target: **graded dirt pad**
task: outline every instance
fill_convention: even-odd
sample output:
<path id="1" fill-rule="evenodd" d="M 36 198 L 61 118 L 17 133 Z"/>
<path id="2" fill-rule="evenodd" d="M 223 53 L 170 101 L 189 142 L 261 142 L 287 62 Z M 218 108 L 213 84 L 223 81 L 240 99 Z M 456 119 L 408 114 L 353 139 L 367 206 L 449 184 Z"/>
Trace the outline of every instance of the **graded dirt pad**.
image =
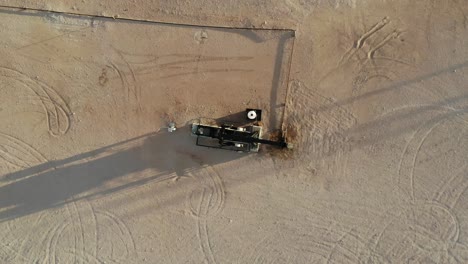
<path id="1" fill-rule="evenodd" d="M 468 263 L 468 5 L 463 1 L 375 1 L 343 0 L 321 1 L 200 1 L 196 3 L 138 1 L 8 1 L 1 5 L 27 9 L 3 8 L 0 12 L 0 92 L 0 263 Z M 263 108 L 269 136 L 282 127 L 296 146 L 293 152 L 263 151 L 253 156 L 196 147 L 187 130 L 191 120 L 201 117 L 230 119 L 247 107 Z M 169 134 L 163 127 L 174 120 L 180 128 Z"/>

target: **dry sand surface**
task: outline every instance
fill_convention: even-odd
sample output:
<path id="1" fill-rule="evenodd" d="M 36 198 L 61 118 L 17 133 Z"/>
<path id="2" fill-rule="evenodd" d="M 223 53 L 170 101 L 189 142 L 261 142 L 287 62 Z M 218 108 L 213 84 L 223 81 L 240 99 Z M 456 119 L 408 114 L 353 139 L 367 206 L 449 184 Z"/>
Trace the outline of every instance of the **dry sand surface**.
<path id="1" fill-rule="evenodd" d="M 0 14 L 0 263 L 468 263 L 468 4 L 467 0 L 427 1 L 312 0 L 182 1 L 2 0 Z M 263 147 L 258 154 L 251 155 L 197 147 L 187 128 L 191 121 L 202 116 L 228 120 L 248 107 L 264 109 L 266 136 L 272 136 L 282 129 L 295 146 L 294 151 L 279 151 Z M 180 129 L 171 134 L 163 127 L 174 120 Z"/>

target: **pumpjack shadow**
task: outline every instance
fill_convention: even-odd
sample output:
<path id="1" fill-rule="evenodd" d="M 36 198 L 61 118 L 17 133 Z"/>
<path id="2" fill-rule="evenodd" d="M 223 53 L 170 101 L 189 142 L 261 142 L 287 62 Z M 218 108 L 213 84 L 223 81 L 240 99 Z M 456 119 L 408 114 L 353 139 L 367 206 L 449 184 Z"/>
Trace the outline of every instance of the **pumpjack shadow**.
<path id="1" fill-rule="evenodd" d="M 60 207 L 68 203 L 83 200 L 90 200 L 153 183 L 176 179 L 191 175 L 195 175 L 206 167 L 222 164 L 241 159 L 247 155 L 256 155 L 198 147 L 190 134 L 204 139 L 198 140 L 212 140 L 216 142 L 215 146 L 224 149 L 232 149 L 237 151 L 258 148 L 260 144 L 270 143 L 261 138 L 261 131 L 249 130 L 248 126 L 256 126 L 251 123 L 240 126 L 228 125 L 229 121 L 242 119 L 245 113 L 242 112 L 214 120 L 218 123 L 224 124 L 224 127 L 209 127 L 208 130 L 214 137 L 193 134 L 194 124 L 181 127 L 172 133 L 163 131 L 143 135 L 122 141 L 93 150 L 58 160 L 53 160 L 27 168 L 1 175 L 0 200 L 0 222 L 25 216 L 53 208 Z M 158 189 L 158 196 L 164 197 L 164 192 L 172 192 L 170 187 Z M 283 147 L 285 141 L 271 142 Z M 240 182 L 246 183 L 249 178 L 243 178 Z M 170 203 L 178 203 L 178 199 L 172 199 Z M 243 147 L 235 147 L 242 143 Z M 192 181 L 182 181 L 187 184 Z M 182 195 L 180 201 L 186 198 Z"/>

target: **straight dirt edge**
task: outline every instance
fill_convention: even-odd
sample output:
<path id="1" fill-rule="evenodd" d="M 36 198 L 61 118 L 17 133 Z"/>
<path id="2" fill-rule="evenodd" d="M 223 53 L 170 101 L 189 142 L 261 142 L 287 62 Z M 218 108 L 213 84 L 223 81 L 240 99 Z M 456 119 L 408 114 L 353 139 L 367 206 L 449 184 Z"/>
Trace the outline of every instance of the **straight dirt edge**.
<path id="1" fill-rule="evenodd" d="M 53 14 L 57 14 L 75 16 L 81 16 L 94 18 L 109 19 L 124 21 L 145 22 L 149 23 L 153 23 L 165 25 L 179 26 L 196 27 L 208 28 L 219 29 L 233 29 L 248 30 L 271 31 L 288 31 L 293 33 L 294 37 L 296 30 L 288 28 L 268 28 L 246 27 L 224 26 L 203 25 L 184 23 L 179 23 L 159 21 L 153 20 L 143 19 L 139 19 L 116 16 L 110 16 L 102 15 L 90 14 L 75 12 L 71 12 L 57 11 L 37 8 L 21 7 L 5 5 L 0 5 L 0 9 L 6 9 L 14 11 L 39 12 L 44 12 Z"/>

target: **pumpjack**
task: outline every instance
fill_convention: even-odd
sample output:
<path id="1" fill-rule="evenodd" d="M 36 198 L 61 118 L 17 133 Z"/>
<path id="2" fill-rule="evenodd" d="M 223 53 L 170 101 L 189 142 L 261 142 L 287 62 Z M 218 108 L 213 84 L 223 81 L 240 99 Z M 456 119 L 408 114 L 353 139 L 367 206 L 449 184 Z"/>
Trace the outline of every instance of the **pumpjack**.
<path id="1" fill-rule="evenodd" d="M 248 153 L 249 152 L 258 152 L 261 144 L 270 145 L 275 147 L 292 149 L 292 144 L 286 142 L 284 138 L 279 139 L 278 141 L 270 140 L 262 138 L 263 134 L 263 129 L 261 121 L 262 114 L 262 110 L 258 109 L 246 109 L 245 114 L 246 124 L 242 125 L 235 125 L 228 123 L 204 122 L 200 119 L 192 124 L 191 131 L 192 135 L 196 136 L 196 145 L 205 147 L 216 148 Z"/>

